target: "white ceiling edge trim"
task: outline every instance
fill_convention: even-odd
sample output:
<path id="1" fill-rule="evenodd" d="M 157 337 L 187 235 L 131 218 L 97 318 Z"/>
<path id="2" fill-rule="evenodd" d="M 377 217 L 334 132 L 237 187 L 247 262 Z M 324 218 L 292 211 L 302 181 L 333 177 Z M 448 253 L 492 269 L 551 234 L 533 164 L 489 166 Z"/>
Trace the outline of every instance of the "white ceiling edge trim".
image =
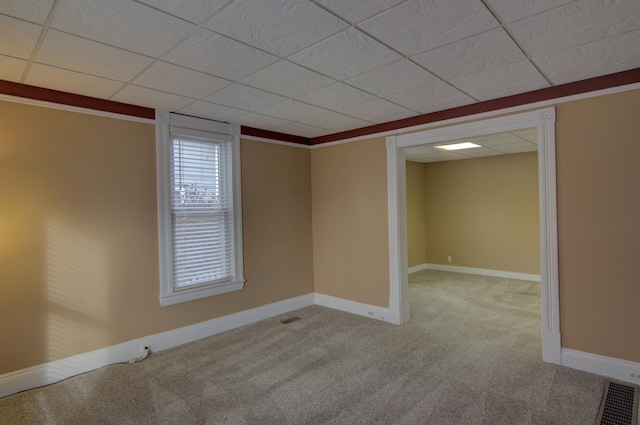
<path id="1" fill-rule="evenodd" d="M 115 113 L 104 111 L 52 102 L 9 95 L 0 94 L 0 100 L 5 101 L 43 107 L 71 112 L 81 113 L 96 116 L 130 121 L 155 125 L 155 119 L 150 119 Z"/>
<path id="2" fill-rule="evenodd" d="M 498 115 L 521 112 L 525 110 L 542 108 L 564 103 L 596 97 L 612 94 L 640 89 L 640 83 L 634 83 L 626 85 L 620 86 L 588 92 L 562 97 L 501 109 L 439 121 L 432 122 L 415 126 L 400 128 L 383 132 L 370 134 L 321 144 L 313 145 L 309 148 L 314 149 L 327 147 L 379 137 L 384 137 L 423 130 L 435 127 L 462 123 L 466 121 L 488 118 Z"/>
<path id="3" fill-rule="evenodd" d="M 241 132 L 240 139 L 243 139 L 255 141 L 280 145 L 299 148 L 307 149 L 311 149 L 312 146 L 289 142 L 281 141 L 276 139 L 272 139 L 255 136 L 243 135 Z"/>

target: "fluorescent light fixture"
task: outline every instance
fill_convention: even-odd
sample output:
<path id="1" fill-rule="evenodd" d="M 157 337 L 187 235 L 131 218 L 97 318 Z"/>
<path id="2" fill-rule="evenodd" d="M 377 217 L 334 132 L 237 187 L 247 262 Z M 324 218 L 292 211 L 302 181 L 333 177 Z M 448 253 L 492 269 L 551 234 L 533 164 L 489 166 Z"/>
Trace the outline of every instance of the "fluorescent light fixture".
<path id="1" fill-rule="evenodd" d="M 470 142 L 462 142 L 464 143 L 451 144 L 447 145 L 433 146 L 438 149 L 450 151 L 451 150 L 457 150 L 482 147 L 481 146 Z"/>

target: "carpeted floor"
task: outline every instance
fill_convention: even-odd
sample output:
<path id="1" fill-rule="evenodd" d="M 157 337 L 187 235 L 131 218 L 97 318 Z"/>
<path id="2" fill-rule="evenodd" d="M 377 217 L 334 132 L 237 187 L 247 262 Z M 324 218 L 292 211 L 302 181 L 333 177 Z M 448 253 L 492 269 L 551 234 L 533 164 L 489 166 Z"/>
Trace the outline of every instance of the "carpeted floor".
<path id="1" fill-rule="evenodd" d="M 0 399 L 0 424 L 469 424 L 532 424 L 593 425 L 606 381 L 602 377 L 541 362 L 539 283 L 426 270 L 410 275 L 412 321 L 401 327 L 329 309 L 313 306 L 156 354 L 137 364 L 111 366 L 52 385 Z M 297 315 L 302 319 L 285 325 L 280 321 Z"/>

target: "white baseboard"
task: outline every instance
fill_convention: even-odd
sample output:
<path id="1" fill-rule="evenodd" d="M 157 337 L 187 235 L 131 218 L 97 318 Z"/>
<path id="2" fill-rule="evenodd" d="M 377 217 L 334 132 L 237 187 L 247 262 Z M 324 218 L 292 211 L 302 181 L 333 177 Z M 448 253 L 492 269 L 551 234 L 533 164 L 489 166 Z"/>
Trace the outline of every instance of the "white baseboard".
<path id="1" fill-rule="evenodd" d="M 408 269 L 408 273 L 412 273 L 428 269 L 434 270 L 454 272 L 481 275 L 506 278 L 541 282 L 541 277 L 540 275 L 496 270 L 488 269 L 465 267 L 425 263 L 421 265 L 412 267 Z"/>
<path id="2" fill-rule="evenodd" d="M 17 371 L 0 376 L 0 398 L 25 390 L 53 383 L 75 375 L 97 369 L 110 364 L 124 362 L 143 355 L 145 346 L 153 344 L 153 351 L 160 351 L 223 332 L 314 304 L 314 293 L 305 295 L 266 305 L 177 329 L 133 340 L 106 348 Z"/>
<path id="3" fill-rule="evenodd" d="M 572 368 L 604 376 L 613 379 L 630 383 L 636 385 L 640 385 L 640 363 L 613 358 L 575 350 L 564 348 L 562 350 L 562 365 Z M 632 373 L 638 378 L 636 379 L 631 378 Z"/>
<path id="4" fill-rule="evenodd" d="M 383 321 L 389 321 L 390 317 L 390 312 L 388 308 L 370 305 L 323 294 L 315 293 L 314 296 L 315 300 L 315 304 L 326 307 L 354 314 L 377 319 Z"/>

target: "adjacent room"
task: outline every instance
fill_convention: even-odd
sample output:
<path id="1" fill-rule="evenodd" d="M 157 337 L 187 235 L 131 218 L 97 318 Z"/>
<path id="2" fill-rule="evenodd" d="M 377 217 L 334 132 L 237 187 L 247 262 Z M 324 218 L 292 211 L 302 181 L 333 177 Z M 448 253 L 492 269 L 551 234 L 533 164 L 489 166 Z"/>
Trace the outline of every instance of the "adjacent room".
<path id="1" fill-rule="evenodd" d="M 44 423 L 385 423 L 514 423 L 601 424 L 612 413 L 608 395 L 622 391 L 629 425 L 637 421 L 640 350 L 637 276 L 640 200 L 637 194 L 640 122 L 640 2 L 633 0 L 501 1 L 183 0 L 0 0 L 0 363 L 0 423 Z M 446 151 L 461 142 L 479 146 Z"/>

